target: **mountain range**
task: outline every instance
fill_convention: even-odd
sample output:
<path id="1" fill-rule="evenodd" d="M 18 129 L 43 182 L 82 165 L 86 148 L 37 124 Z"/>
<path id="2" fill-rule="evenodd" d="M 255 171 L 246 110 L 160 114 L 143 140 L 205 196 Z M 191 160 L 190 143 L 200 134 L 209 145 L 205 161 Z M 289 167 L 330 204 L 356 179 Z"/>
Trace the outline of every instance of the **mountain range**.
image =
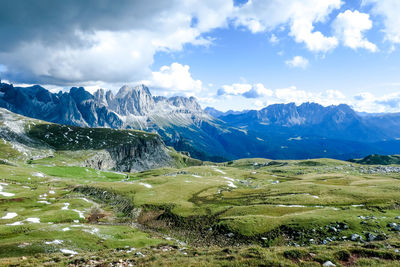
<path id="1" fill-rule="evenodd" d="M 223 112 L 210 108 L 202 109 L 193 96 L 189 98 L 179 96 L 169 97 L 153 96 L 147 86 L 141 85 L 135 87 L 124 86 L 115 94 L 111 91 L 100 89 L 92 94 L 81 87 L 74 87 L 68 92 L 53 93 L 38 85 L 27 87 L 18 87 L 5 83 L 0 83 L 0 106 L 18 114 L 55 123 L 85 127 L 97 127 L 135 129 L 158 133 L 167 145 L 172 146 L 177 150 L 189 152 L 191 156 L 202 160 L 221 161 L 247 157 L 264 157 L 274 159 L 298 159 L 322 157 L 345 159 L 365 156 L 372 153 L 393 154 L 400 152 L 400 114 L 379 114 L 357 113 L 349 106 L 344 104 L 325 107 L 315 103 L 305 103 L 298 106 L 293 103 L 271 105 L 259 110 L 231 111 Z"/>

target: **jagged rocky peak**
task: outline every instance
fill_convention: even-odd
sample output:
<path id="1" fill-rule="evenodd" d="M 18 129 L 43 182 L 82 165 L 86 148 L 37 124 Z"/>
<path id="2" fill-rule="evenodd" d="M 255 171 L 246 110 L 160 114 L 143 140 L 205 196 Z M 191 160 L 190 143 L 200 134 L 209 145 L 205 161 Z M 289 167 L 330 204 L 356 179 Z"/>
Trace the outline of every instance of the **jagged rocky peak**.
<path id="1" fill-rule="evenodd" d="M 127 85 L 122 86 L 119 90 L 116 96 L 116 98 L 122 98 L 136 96 L 147 96 L 151 98 L 152 96 L 149 90 L 149 88 L 142 84 L 134 87 Z"/>
<path id="2" fill-rule="evenodd" d="M 299 125 L 303 123 L 305 119 L 299 115 L 296 104 L 294 103 L 289 103 L 287 104 L 274 104 L 267 107 L 263 109 L 259 112 L 261 120 L 268 123 L 283 125 L 284 126 Z"/>
<path id="3" fill-rule="evenodd" d="M 144 85 L 140 85 L 135 87 L 124 85 L 118 92 L 115 97 L 110 93 L 107 92 L 106 97 L 107 102 L 110 109 L 119 114 L 124 116 L 129 115 L 140 115 L 142 116 L 147 114 L 154 108 L 155 102 L 148 88 Z"/>
<path id="4" fill-rule="evenodd" d="M 168 102 L 169 103 L 179 108 L 186 109 L 191 111 L 195 111 L 200 112 L 202 111 L 201 107 L 198 103 L 196 99 L 193 97 L 188 97 L 190 98 L 179 96 L 174 96 L 176 97 L 172 97 L 167 100 Z"/>
<path id="5" fill-rule="evenodd" d="M 94 96 L 89 92 L 84 89 L 83 87 L 72 87 L 70 90 L 70 94 L 77 103 L 79 103 L 90 100 L 94 100 Z"/>
<path id="6" fill-rule="evenodd" d="M 104 89 L 100 88 L 93 94 L 95 100 L 99 105 L 108 106 L 108 102 L 107 97 L 108 93 L 112 93 L 111 91 L 107 91 L 107 94 L 106 91 Z"/>

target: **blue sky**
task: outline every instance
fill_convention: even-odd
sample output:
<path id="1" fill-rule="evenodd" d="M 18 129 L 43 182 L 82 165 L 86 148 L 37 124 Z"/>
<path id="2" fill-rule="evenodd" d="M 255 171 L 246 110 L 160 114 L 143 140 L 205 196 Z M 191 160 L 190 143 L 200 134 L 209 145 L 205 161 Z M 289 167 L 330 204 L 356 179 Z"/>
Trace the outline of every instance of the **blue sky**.
<path id="1" fill-rule="evenodd" d="M 10 0 L 4 0 L 9 3 L 2 12 L 34 15 L 35 11 L 50 14 L 33 23 L 31 31 L 24 26 L 24 17 L 0 19 L 0 32 L 8 41 L 0 47 L 0 77 L 16 84 L 43 84 L 52 90 L 65 89 L 75 85 L 85 86 L 90 91 L 100 87 L 115 90 L 124 84 L 146 83 L 155 95 L 195 95 L 203 107 L 212 106 L 222 110 L 258 109 L 273 103 L 303 102 L 312 101 L 325 105 L 347 103 L 357 110 L 371 112 L 400 112 L 400 17 L 400 0 L 356 0 L 352 1 L 328 0 L 259 0 L 234 2 L 230 0 L 200 1 L 159 1 L 122 1 L 117 8 L 112 1 L 97 10 L 97 1 L 89 1 L 85 4 L 74 0 L 62 7 L 49 4 L 43 0 L 45 10 L 36 10 L 34 6 L 16 5 Z M 61 14 L 56 22 L 51 14 L 59 10 L 80 10 L 84 15 L 68 16 Z M 113 11 L 104 15 L 103 8 Z"/>

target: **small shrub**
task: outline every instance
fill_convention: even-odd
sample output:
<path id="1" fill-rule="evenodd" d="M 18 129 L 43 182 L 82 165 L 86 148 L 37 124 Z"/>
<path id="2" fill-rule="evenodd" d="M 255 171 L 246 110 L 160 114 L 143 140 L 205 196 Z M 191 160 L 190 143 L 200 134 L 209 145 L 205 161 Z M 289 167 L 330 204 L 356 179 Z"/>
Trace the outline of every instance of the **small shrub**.
<path id="1" fill-rule="evenodd" d="M 305 259 L 303 258 L 307 257 L 307 252 L 301 250 L 295 249 L 292 250 L 284 251 L 283 256 L 288 259 L 294 260 Z"/>
<path id="2" fill-rule="evenodd" d="M 335 257 L 339 260 L 344 261 L 348 261 L 350 259 L 351 255 L 349 251 L 345 250 L 340 250 L 335 253 Z"/>

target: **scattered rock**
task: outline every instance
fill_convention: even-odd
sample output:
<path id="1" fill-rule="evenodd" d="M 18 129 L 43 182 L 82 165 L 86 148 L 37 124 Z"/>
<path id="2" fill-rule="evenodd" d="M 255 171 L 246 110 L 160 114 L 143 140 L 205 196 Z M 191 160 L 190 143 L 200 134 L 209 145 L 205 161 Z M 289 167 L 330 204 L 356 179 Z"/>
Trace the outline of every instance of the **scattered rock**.
<path id="1" fill-rule="evenodd" d="M 362 241 L 362 237 L 360 235 L 356 234 L 352 234 L 350 239 L 353 241 Z"/>
<path id="2" fill-rule="evenodd" d="M 326 267 L 335 267 L 336 265 L 331 262 L 331 261 L 327 261 L 321 266 Z"/>

